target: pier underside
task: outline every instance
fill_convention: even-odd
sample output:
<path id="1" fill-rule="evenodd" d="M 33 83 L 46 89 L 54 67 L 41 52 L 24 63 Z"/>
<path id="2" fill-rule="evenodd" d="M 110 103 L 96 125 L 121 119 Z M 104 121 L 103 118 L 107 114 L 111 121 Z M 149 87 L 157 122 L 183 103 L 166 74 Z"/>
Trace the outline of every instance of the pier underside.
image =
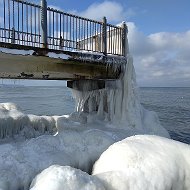
<path id="1" fill-rule="evenodd" d="M 17 49 L 14 49 L 14 45 L 4 44 L 7 45 L 0 49 L 0 78 L 7 79 L 27 79 L 50 80 L 67 80 L 67 87 L 75 89 L 81 91 L 88 91 L 105 88 L 106 84 L 110 83 L 104 81 L 112 81 L 118 79 L 122 71 L 122 67 L 120 62 L 122 62 L 122 58 L 113 57 L 109 56 L 106 57 L 100 54 L 81 53 L 77 52 L 47 51 L 41 48 L 31 49 L 26 47 L 24 48 L 17 45 Z"/>
<path id="2" fill-rule="evenodd" d="M 101 64 L 91 61 L 85 61 L 73 59 L 64 60 L 62 59 L 52 58 L 43 56 L 23 55 L 14 55 L 0 52 L 0 78 L 13 79 L 30 79 L 53 80 L 65 80 L 88 79 L 115 79 L 119 77 L 120 71 L 114 71 L 111 67 L 109 68 L 105 65 Z"/>

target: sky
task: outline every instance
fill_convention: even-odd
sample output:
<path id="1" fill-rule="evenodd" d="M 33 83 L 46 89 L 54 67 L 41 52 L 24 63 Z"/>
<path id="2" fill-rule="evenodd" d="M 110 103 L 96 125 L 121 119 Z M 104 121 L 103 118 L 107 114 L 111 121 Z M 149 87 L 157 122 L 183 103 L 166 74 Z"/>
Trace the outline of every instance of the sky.
<path id="1" fill-rule="evenodd" d="M 190 13 L 189 9 L 190 5 L 190 0 L 122 0 L 112 1 L 108 0 L 104 1 L 100 0 L 95 1 L 93 0 L 84 1 L 72 0 L 47 0 L 49 6 L 79 15 L 97 20 L 101 20 L 103 16 L 106 16 L 109 23 L 116 24 L 126 21 L 129 31 L 128 36 L 130 52 L 132 54 L 137 77 L 138 86 L 154 86 L 158 87 L 163 86 L 180 86 L 178 87 L 186 86 L 190 87 Z M 38 4 L 39 0 L 29 0 Z"/>

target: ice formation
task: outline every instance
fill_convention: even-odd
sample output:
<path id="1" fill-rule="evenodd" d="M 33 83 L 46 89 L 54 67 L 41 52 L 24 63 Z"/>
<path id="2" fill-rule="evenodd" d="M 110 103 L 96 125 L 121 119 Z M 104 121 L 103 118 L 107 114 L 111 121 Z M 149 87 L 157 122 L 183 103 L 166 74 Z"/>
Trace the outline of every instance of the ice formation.
<path id="1" fill-rule="evenodd" d="M 135 70 L 134 70 L 132 57 L 128 53 L 128 57 L 123 60 L 125 60 L 124 71 L 119 80 L 112 82 L 106 82 L 106 88 L 100 90 L 88 91 L 84 89 L 84 91 L 79 91 L 73 90 L 73 95 L 76 100 L 76 110 L 79 114 L 83 113 L 90 113 L 96 119 L 98 118 L 105 121 L 109 121 L 113 128 L 114 127 L 126 129 L 131 129 L 137 131 L 141 134 L 153 134 L 162 136 L 169 137 L 168 132 L 161 126 L 158 118 L 156 113 L 147 110 L 143 108 L 143 107 L 140 103 L 136 81 Z M 87 122 L 89 117 L 91 118 L 89 114 L 86 120 Z M 87 83 L 86 85 L 91 85 Z M 88 89 L 88 86 L 85 87 Z"/>
<path id="2" fill-rule="evenodd" d="M 38 136 L 45 133 L 46 132 L 49 134 L 53 134 L 57 131 L 56 128 L 55 122 L 56 122 L 54 118 L 50 116 L 44 116 L 28 115 L 24 114 L 18 106 L 12 103 L 0 103 L 0 139 L 7 137 L 14 137 L 14 136 L 19 134 L 26 138 L 30 138 Z"/>
<path id="3" fill-rule="evenodd" d="M 93 174 L 101 180 L 105 184 L 106 189 L 113 190 L 140 190 L 144 189 L 149 190 L 190 190 L 190 146 L 176 141 L 156 136 L 140 135 L 138 136 L 133 136 L 114 144 L 107 149 L 101 156 L 98 161 L 94 164 Z"/>

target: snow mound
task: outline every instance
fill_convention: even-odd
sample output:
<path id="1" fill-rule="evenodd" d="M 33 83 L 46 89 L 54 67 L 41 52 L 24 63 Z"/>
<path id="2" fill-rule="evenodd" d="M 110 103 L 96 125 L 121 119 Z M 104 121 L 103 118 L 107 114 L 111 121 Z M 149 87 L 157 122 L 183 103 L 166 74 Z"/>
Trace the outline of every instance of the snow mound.
<path id="1" fill-rule="evenodd" d="M 96 175 L 104 184 L 109 190 L 140 190 L 144 189 L 149 190 L 190 190 L 190 146 L 183 143 L 157 136 L 141 135 L 138 136 L 133 136 L 114 144 L 107 149 L 101 156 L 94 166 L 93 171 L 93 175 Z"/>
<path id="2" fill-rule="evenodd" d="M 29 190 L 105 190 L 104 186 L 103 186 L 99 180 L 78 169 L 73 168 L 68 166 L 63 166 L 53 165 L 43 171 L 38 175 L 34 179 L 31 184 L 31 189 Z"/>

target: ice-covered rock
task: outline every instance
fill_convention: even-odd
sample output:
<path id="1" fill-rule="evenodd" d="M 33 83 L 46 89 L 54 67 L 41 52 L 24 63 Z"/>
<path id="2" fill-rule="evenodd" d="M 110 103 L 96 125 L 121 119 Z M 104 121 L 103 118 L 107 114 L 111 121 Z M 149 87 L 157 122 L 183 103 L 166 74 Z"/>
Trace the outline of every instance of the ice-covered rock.
<path id="1" fill-rule="evenodd" d="M 78 169 L 73 168 L 68 166 L 63 166 L 53 165 L 43 171 L 38 175 L 35 178 L 32 182 L 30 190 L 105 190 L 104 186 L 101 183 L 98 179 Z"/>
<path id="2" fill-rule="evenodd" d="M 103 153 L 99 159 L 95 164 L 93 170 L 93 175 L 97 176 L 104 184 L 107 189 L 112 190 L 140 190 L 144 189 L 149 190 L 190 190 L 190 146 L 186 144 L 176 141 L 161 137 L 156 136 L 142 135 L 131 137 L 116 143 L 111 146 Z"/>

